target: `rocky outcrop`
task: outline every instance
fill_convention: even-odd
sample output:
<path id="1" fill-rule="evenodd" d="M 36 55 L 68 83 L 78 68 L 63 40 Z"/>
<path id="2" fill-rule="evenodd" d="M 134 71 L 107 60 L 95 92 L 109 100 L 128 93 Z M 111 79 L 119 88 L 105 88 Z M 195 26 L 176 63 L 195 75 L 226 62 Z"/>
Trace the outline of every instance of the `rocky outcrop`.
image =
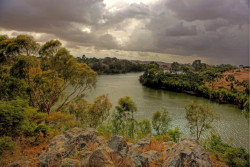
<path id="1" fill-rule="evenodd" d="M 202 147 L 194 140 L 186 138 L 181 140 L 180 143 L 167 142 L 159 143 L 162 147 L 162 150 L 156 149 L 156 145 L 155 140 L 153 146 L 150 138 L 144 138 L 132 143 L 128 143 L 122 136 L 114 136 L 108 141 L 100 137 L 97 137 L 97 133 L 95 129 L 88 128 L 86 129 L 74 128 L 64 133 L 53 138 L 46 149 L 42 152 L 40 154 L 38 158 L 40 167 L 56 166 L 63 167 L 113 167 L 117 166 L 122 167 L 148 167 L 152 166 L 177 167 L 181 166 L 200 167 L 208 167 L 212 166 L 208 155 Z"/>
<path id="2" fill-rule="evenodd" d="M 96 135 L 97 133 L 95 129 L 90 128 L 84 129 L 78 128 L 74 128 L 67 131 L 60 135 L 54 137 L 50 142 L 46 150 L 41 153 L 38 158 L 39 160 L 39 166 L 43 167 L 47 167 L 51 164 L 56 164 L 60 163 L 63 159 L 69 157 L 75 153 L 76 151 L 80 151 L 84 149 L 87 145 L 91 143 L 96 142 Z"/>
<path id="3" fill-rule="evenodd" d="M 181 140 L 182 141 L 167 151 L 166 156 L 167 154 L 167 157 L 165 161 L 163 166 L 166 167 L 178 167 L 182 166 L 193 167 L 212 167 L 212 164 L 210 159 L 208 155 L 201 145 L 200 147 L 200 145 L 193 139 L 185 138 Z"/>

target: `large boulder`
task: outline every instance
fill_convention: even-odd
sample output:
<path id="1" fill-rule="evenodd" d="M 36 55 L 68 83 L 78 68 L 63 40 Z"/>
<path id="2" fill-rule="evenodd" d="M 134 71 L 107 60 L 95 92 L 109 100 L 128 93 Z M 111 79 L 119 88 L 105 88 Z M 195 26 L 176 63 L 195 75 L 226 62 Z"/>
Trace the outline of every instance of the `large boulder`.
<path id="1" fill-rule="evenodd" d="M 150 165 L 150 163 L 155 161 L 159 158 L 161 154 L 157 151 L 153 150 L 150 150 L 141 154 L 142 156 L 148 159 L 149 163 Z"/>
<path id="2" fill-rule="evenodd" d="M 50 142 L 47 148 L 41 153 L 40 154 L 38 158 L 39 162 L 38 165 L 41 167 L 46 167 L 53 164 L 58 164 L 60 163 L 62 159 L 67 158 L 72 155 L 77 151 L 80 151 L 84 149 L 89 143 L 97 141 L 96 140 L 96 135 L 97 133 L 95 129 L 89 128 L 84 129 L 78 128 L 74 128 L 67 131 L 60 135 L 54 137 Z"/>
<path id="3" fill-rule="evenodd" d="M 164 162 L 163 166 L 166 167 L 178 167 L 182 166 L 193 167 L 212 167 L 212 164 L 210 159 L 207 153 L 202 146 L 199 145 L 195 139 L 185 138 L 184 137 L 181 141 L 170 149 L 166 151 L 167 157 Z"/>
<path id="4" fill-rule="evenodd" d="M 113 151 L 110 148 L 106 147 L 101 147 L 99 148 L 98 148 L 94 151 L 93 152 L 88 159 L 88 164 L 85 166 L 94 167 L 115 167 L 115 166 L 111 160 L 110 153 Z"/>
<path id="5" fill-rule="evenodd" d="M 140 152 L 134 151 L 129 155 L 128 160 L 129 162 L 131 167 L 149 167 L 149 161 L 147 157 L 142 155 Z"/>
<path id="6" fill-rule="evenodd" d="M 122 156 L 122 157 L 126 157 L 127 153 L 129 149 L 128 145 L 124 138 L 120 136 L 113 136 L 108 142 L 108 146 L 116 152 L 114 153 L 116 153 Z"/>
<path id="7" fill-rule="evenodd" d="M 139 140 L 132 144 L 129 150 L 129 153 L 127 154 L 130 154 L 130 152 L 139 151 L 141 151 L 145 149 L 145 147 L 149 147 L 151 143 L 151 140 L 148 138 L 143 138 Z"/>

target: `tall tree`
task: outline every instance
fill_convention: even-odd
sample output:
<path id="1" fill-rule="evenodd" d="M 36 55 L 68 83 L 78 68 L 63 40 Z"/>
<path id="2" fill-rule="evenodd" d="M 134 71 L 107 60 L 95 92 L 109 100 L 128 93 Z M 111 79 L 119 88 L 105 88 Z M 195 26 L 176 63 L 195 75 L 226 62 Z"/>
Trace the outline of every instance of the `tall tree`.
<path id="1" fill-rule="evenodd" d="M 194 102 L 190 102 L 185 108 L 186 112 L 186 117 L 191 133 L 195 135 L 198 142 L 202 134 L 203 133 L 207 130 L 212 128 L 212 126 L 211 125 L 214 120 L 218 119 L 218 115 L 217 115 L 210 109 L 208 105 L 200 104 L 198 104 Z"/>
<path id="2" fill-rule="evenodd" d="M 47 51 L 43 49 L 43 53 L 49 54 L 49 56 L 45 56 L 46 58 L 39 60 L 35 57 L 29 56 L 21 56 L 17 57 L 17 62 L 13 66 L 11 70 L 13 75 L 17 77 L 23 78 L 28 85 L 30 90 L 30 96 L 31 102 L 34 106 L 38 107 L 40 111 L 45 112 L 49 114 L 53 106 L 57 103 L 56 107 L 54 107 L 54 110 L 57 111 L 61 110 L 64 106 L 68 104 L 74 99 L 80 96 L 83 96 L 86 90 L 93 88 L 96 82 L 96 74 L 90 67 L 83 63 L 79 63 L 65 48 L 58 49 L 58 45 L 52 44 Z M 42 48 L 45 48 L 43 44 Z M 55 48 L 51 47 L 55 45 Z M 48 46 L 47 42 L 45 45 Z M 66 92 L 65 90 L 70 90 Z"/>

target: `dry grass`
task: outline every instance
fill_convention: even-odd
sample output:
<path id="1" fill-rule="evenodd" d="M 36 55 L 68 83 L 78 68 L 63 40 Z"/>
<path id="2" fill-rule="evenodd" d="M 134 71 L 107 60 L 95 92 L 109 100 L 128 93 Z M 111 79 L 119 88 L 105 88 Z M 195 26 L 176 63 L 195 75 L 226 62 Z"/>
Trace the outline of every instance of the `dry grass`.
<path id="1" fill-rule="evenodd" d="M 162 152 L 164 149 L 164 144 L 163 146 L 162 142 L 157 141 L 156 139 L 152 139 L 150 145 L 147 145 L 143 147 L 144 148 L 137 150 L 141 152 L 146 152 L 152 150 L 154 150 L 158 152 Z"/>
<path id="2" fill-rule="evenodd" d="M 223 162 L 219 159 L 217 158 L 215 154 L 211 153 L 209 153 L 209 156 L 212 162 L 213 167 L 228 167 L 228 165 L 224 162 Z"/>
<path id="3" fill-rule="evenodd" d="M 29 162 L 29 166 L 32 167 L 37 166 L 38 162 L 38 153 L 40 153 L 43 149 L 47 147 L 47 143 L 43 142 L 45 143 L 40 144 L 36 146 L 24 145 L 20 143 L 16 143 L 16 148 L 14 152 L 10 154 L 6 154 L 1 157 L 0 167 L 1 166 L 7 166 L 8 164 L 13 162 L 18 159 L 28 160 Z"/>
<path id="4" fill-rule="evenodd" d="M 218 80 L 214 82 L 214 88 L 216 89 L 223 88 L 221 87 L 228 89 L 230 89 L 230 86 L 231 82 L 227 81 L 226 82 L 226 77 L 229 75 L 234 75 L 236 81 L 237 80 L 241 82 L 245 80 L 249 81 L 249 68 L 244 68 L 242 69 L 237 69 L 223 73 L 223 78 L 219 79 Z M 245 88 L 243 86 L 239 86 L 235 84 L 234 83 L 234 88 L 235 88 L 240 91 L 243 91 Z M 209 86 L 208 82 L 206 85 Z"/>

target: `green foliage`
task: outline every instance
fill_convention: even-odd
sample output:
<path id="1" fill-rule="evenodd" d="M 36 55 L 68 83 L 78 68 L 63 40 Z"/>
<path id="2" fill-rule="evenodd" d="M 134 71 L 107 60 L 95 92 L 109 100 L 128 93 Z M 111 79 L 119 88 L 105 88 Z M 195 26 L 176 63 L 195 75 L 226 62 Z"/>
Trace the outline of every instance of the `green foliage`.
<path id="1" fill-rule="evenodd" d="M 179 142 L 179 141 L 181 137 L 182 133 L 179 129 L 178 127 L 174 129 L 170 129 L 168 132 L 168 135 L 172 138 L 174 142 Z"/>
<path id="2" fill-rule="evenodd" d="M 2 136 L 4 137 L 0 137 L 0 156 L 4 155 L 2 154 L 9 151 L 13 151 L 15 146 L 14 147 L 14 143 L 11 138 L 12 137 Z"/>
<path id="3" fill-rule="evenodd" d="M 233 82 L 231 81 L 235 81 L 235 76 L 231 74 L 229 74 L 226 78 L 225 77 L 226 81 Z"/>
<path id="4" fill-rule="evenodd" d="M 168 129 L 170 121 L 171 121 L 171 117 L 170 119 L 168 112 L 167 113 L 166 109 L 162 108 L 161 110 L 154 113 L 152 117 L 152 126 L 155 131 L 156 131 L 157 135 L 160 135 L 167 134 Z"/>
<path id="5" fill-rule="evenodd" d="M 140 81 L 143 85 L 154 88 L 163 89 L 174 91 L 181 92 L 204 97 L 220 103 L 228 103 L 237 105 L 239 108 L 243 108 L 244 103 L 249 99 L 249 82 L 245 81 L 244 84 L 245 89 L 243 93 L 234 88 L 231 90 L 223 89 L 214 89 L 214 82 L 223 76 L 221 72 L 236 68 L 229 65 L 209 66 L 198 61 L 194 64 L 198 64 L 197 71 L 191 69 L 195 68 L 187 64 L 183 65 L 179 64 L 182 71 L 180 74 L 175 73 L 163 72 L 159 65 L 155 63 L 146 64 L 144 73 L 140 77 Z M 209 83 L 210 87 L 206 86 L 206 83 Z M 237 83 L 241 85 L 244 83 Z M 175 64 L 176 67 L 176 63 L 172 63 Z"/>
<path id="6" fill-rule="evenodd" d="M 47 122 L 48 126 L 55 131 L 57 131 L 59 133 L 65 130 L 67 130 L 74 127 L 81 127 L 81 125 L 79 121 L 77 120 L 75 116 L 70 114 L 59 112 L 51 112 L 51 114 L 47 116 L 45 122 Z"/>
<path id="7" fill-rule="evenodd" d="M 21 134 L 22 134 L 25 129 L 25 125 L 28 121 L 29 123 L 28 114 L 30 112 L 35 112 L 36 110 L 35 108 L 29 107 L 27 102 L 26 101 L 21 99 L 16 99 L 18 100 L 14 100 L 6 102 L 0 102 L 0 136 L 5 136 L 3 135 L 11 136 L 15 137 L 20 135 Z"/>
<path id="8" fill-rule="evenodd" d="M 222 140 L 219 136 L 215 134 L 211 134 L 210 138 L 206 139 L 204 143 L 207 150 L 214 153 L 219 157 L 223 158 L 224 161 L 231 167 L 248 167 L 249 165 L 249 154 L 242 148 L 236 148 L 231 146 L 227 144 L 222 142 Z"/>
<path id="9" fill-rule="evenodd" d="M 101 136 L 104 136 L 108 138 L 112 137 L 113 133 L 112 135 L 112 125 L 109 123 L 105 123 L 107 124 L 102 124 L 97 127 L 98 134 Z"/>
<path id="10" fill-rule="evenodd" d="M 75 115 L 78 120 L 82 122 L 82 124 L 83 124 L 88 127 L 92 127 L 96 128 L 96 127 L 104 122 L 110 114 L 110 110 L 112 106 L 112 105 L 109 100 L 107 95 L 103 95 L 96 97 L 93 104 L 90 104 L 83 99 L 78 99 L 72 103 L 67 107 L 63 110 L 66 112 Z"/>
<path id="11" fill-rule="evenodd" d="M 181 69 L 181 65 L 177 62 L 173 62 L 171 65 L 170 71 L 175 72 L 182 70 Z"/>
<path id="12" fill-rule="evenodd" d="M 117 112 L 112 116 L 118 120 L 113 120 L 113 124 L 117 126 L 118 123 L 122 123 L 118 126 L 117 130 L 115 127 L 114 132 L 122 131 L 123 134 L 125 131 L 125 126 L 126 128 L 127 133 L 130 138 L 134 138 L 135 128 L 135 124 L 136 122 L 134 118 L 134 114 L 133 113 L 137 111 L 137 109 L 136 105 L 132 99 L 130 97 L 126 96 L 127 97 L 120 98 L 118 101 L 118 106 L 115 107 Z"/>
<path id="13" fill-rule="evenodd" d="M 36 134 L 41 134 L 46 137 L 49 133 L 50 129 L 47 125 L 43 124 L 39 124 L 34 131 Z"/>
<path id="14" fill-rule="evenodd" d="M 2 66 L 0 66 L 0 100 L 5 101 L 12 100 L 19 96 L 23 98 L 27 98 L 28 94 L 27 95 L 28 90 L 28 86 L 25 82 L 25 81 L 15 77 L 11 76 L 9 72 L 10 71 L 8 67 Z"/>
<path id="15" fill-rule="evenodd" d="M 191 102 L 185 107 L 186 111 L 186 118 L 188 122 L 189 127 L 192 134 L 196 136 L 197 142 L 200 138 L 202 133 L 207 130 L 212 128 L 211 123 L 219 117 L 210 109 L 208 105 L 200 104 L 198 104 L 194 102 Z"/>
<path id="16" fill-rule="evenodd" d="M 41 47 L 39 50 L 39 55 L 44 58 L 50 58 L 54 56 L 57 52 L 61 46 L 61 42 L 57 40 L 51 40 L 47 42 L 43 45 Z"/>
<path id="17" fill-rule="evenodd" d="M 47 42 L 40 47 L 34 40 L 32 36 L 24 35 L 20 35 L 10 40 L 7 36 L 1 36 L 0 47 L 0 58 L 1 60 L 4 56 L 6 69 L 0 69 L 0 73 L 4 73 L 4 78 L 0 77 L 0 83 L 3 88 L 0 88 L 2 100 L 6 100 L 13 99 L 11 92 L 16 87 L 25 94 L 32 106 L 39 108 L 40 111 L 48 113 L 53 109 L 59 111 L 66 105 L 70 104 L 70 101 L 83 95 L 86 90 L 94 87 L 96 82 L 96 74 L 90 67 L 83 63 L 79 63 L 69 52 L 67 49 L 61 47 L 60 41 L 56 40 L 52 40 Z M 73 86 L 68 93 L 63 93 L 66 89 Z M 22 85 L 25 90 L 19 89 Z M 36 57 L 39 53 L 40 57 Z M 21 92 L 14 92 L 19 94 Z"/>
<path id="18" fill-rule="evenodd" d="M 150 136 L 151 134 L 151 124 L 149 120 L 143 120 L 139 122 L 137 126 L 137 133 L 136 131 L 138 138 L 142 138 L 146 136 Z"/>
<path id="19" fill-rule="evenodd" d="M 106 57 L 102 59 L 103 58 L 98 59 L 94 57 L 95 58 L 87 58 L 84 54 L 82 57 L 78 57 L 77 59 L 79 62 L 83 62 L 87 64 L 95 71 L 99 74 L 114 74 L 121 73 L 134 72 L 138 72 L 143 71 L 144 67 L 144 65 L 126 60 L 122 60 L 115 58 Z"/>

